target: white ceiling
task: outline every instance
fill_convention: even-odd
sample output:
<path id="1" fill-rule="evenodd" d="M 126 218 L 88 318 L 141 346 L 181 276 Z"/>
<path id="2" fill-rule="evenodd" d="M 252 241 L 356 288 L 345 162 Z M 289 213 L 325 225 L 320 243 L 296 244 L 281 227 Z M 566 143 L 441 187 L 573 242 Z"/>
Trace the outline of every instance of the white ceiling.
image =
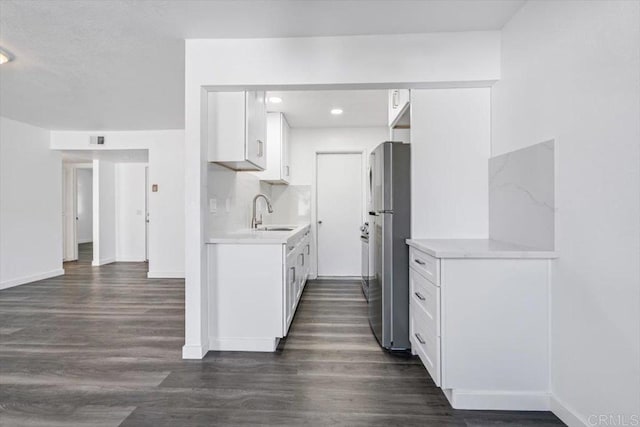
<path id="1" fill-rule="evenodd" d="M 444 31 L 494 30 L 502 28 L 525 0 L 377 0 L 238 1 L 234 0 L 205 1 L 199 0 L 75 0 L 0 0 L 0 45 L 15 56 L 15 61 L 0 67 L 0 114 L 50 129 L 99 129 L 106 130 L 167 129 L 184 127 L 184 38 L 239 38 L 418 33 Z"/>
<path id="2" fill-rule="evenodd" d="M 267 111 L 284 112 L 290 127 L 364 127 L 387 126 L 387 90 L 331 90 L 329 91 L 289 91 L 267 92 L 267 98 L 275 96 L 283 99 L 281 104 L 267 103 Z M 337 107 L 343 110 L 343 115 L 331 115 L 330 110 Z"/>

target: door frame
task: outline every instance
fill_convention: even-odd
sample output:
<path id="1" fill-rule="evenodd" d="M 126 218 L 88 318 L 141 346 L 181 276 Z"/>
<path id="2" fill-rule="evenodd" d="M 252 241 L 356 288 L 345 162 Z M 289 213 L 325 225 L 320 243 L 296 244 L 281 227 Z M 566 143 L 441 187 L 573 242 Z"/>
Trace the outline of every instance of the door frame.
<path id="1" fill-rule="evenodd" d="M 318 178 L 318 163 L 319 155 L 330 154 L 358 154 L 361 158 L 362 188 L 361 213 L 360 211 L 361 220 L 364 221 L 366 206 L 366 195 L 367 183 L 364 178 L 367 167 L 367 156 L 366 149 L 348 149 L 315 150 L 312 172 L 311 205 L 311 227 L 313 241 L 312 244 L 315 249 L 313 259 L 312 278 L 318 278 L 318 262 L 319 258 L 318 237 L 318 224 L 317 220 L 318 206 L 317 194 Z"/>
<path id="2" fill-rule="evenodd" d="M 62 175 L 63 179 L 62 188 L 63 218 L 63 262 L 77 261 L 78 257 L 77 226 L 77 181 L 76 166 L 71 163 L 67 163 L 63 162 Z"/>

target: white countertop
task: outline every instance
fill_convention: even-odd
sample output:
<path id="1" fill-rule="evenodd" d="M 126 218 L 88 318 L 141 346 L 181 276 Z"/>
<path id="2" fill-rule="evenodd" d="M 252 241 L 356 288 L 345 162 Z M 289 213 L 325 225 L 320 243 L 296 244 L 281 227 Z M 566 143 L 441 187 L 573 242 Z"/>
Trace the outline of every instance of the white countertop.
<path id="1" fill-rule="evenodd" d="M 543 250 L 487 239 L 407 239 L 406 243 L 410 246 L 422 251 L 437 258 L 488 258 L 519 259 L 523 258 L 544 259 L 551 259 L 559 257 L 556 251 Z"/>
<path id="2" fill-rule="evenodd" d="M 285 244 L 289 241 L 295 239 L 300 235 L 304 233 L 310 228 L 310 224 L 296 225 L 273 225 L 269 224 L 265 227 L 296 227 L 292 230 L 288 231 L 268 231 L 247 229 L 224 232 L 217 232 L 212 235 L 206 243 L 209 244 Z"/>

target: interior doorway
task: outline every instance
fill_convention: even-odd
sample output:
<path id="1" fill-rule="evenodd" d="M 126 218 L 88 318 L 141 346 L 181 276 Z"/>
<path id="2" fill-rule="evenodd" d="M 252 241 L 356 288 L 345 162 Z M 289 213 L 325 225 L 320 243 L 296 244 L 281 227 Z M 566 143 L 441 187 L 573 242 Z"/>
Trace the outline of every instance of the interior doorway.
<path id="1" fill-rule="evenodd" d="M 63 166 L 63 262 L 84 260 L 90 262 L 93 257 L 93 172 L 91 163 L 77 163 L 69 161 L 64 161 Z"/>
<path id="2" fill-rule="evenodd" d="M 316 157 L 316 207 L 317 265 L 319 278 L 359 278 L 361 273 L 361 252 L 360 231 L 363 215 L 363 152 L 317 152 Z"/>

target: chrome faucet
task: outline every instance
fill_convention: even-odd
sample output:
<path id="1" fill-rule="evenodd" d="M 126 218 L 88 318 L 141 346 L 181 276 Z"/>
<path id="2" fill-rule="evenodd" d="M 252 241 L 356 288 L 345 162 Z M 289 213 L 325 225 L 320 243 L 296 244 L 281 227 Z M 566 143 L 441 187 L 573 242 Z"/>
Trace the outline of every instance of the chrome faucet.
<path id="1" fill-rule="evenodd" d="M 262 223 L 262 213 L 258 219 L 256 216 L 256 210 L 257 200 L 262 197 L 265 201 L 267 205 L 267 209 L 269 213 L 273 213 L 273 208 L 271 203 L 268 197 L 264 194 L 261 193 L 256 195 L 253 199 L 252 217 L 251 224 L 251 229 L 257 229 Z"/>

